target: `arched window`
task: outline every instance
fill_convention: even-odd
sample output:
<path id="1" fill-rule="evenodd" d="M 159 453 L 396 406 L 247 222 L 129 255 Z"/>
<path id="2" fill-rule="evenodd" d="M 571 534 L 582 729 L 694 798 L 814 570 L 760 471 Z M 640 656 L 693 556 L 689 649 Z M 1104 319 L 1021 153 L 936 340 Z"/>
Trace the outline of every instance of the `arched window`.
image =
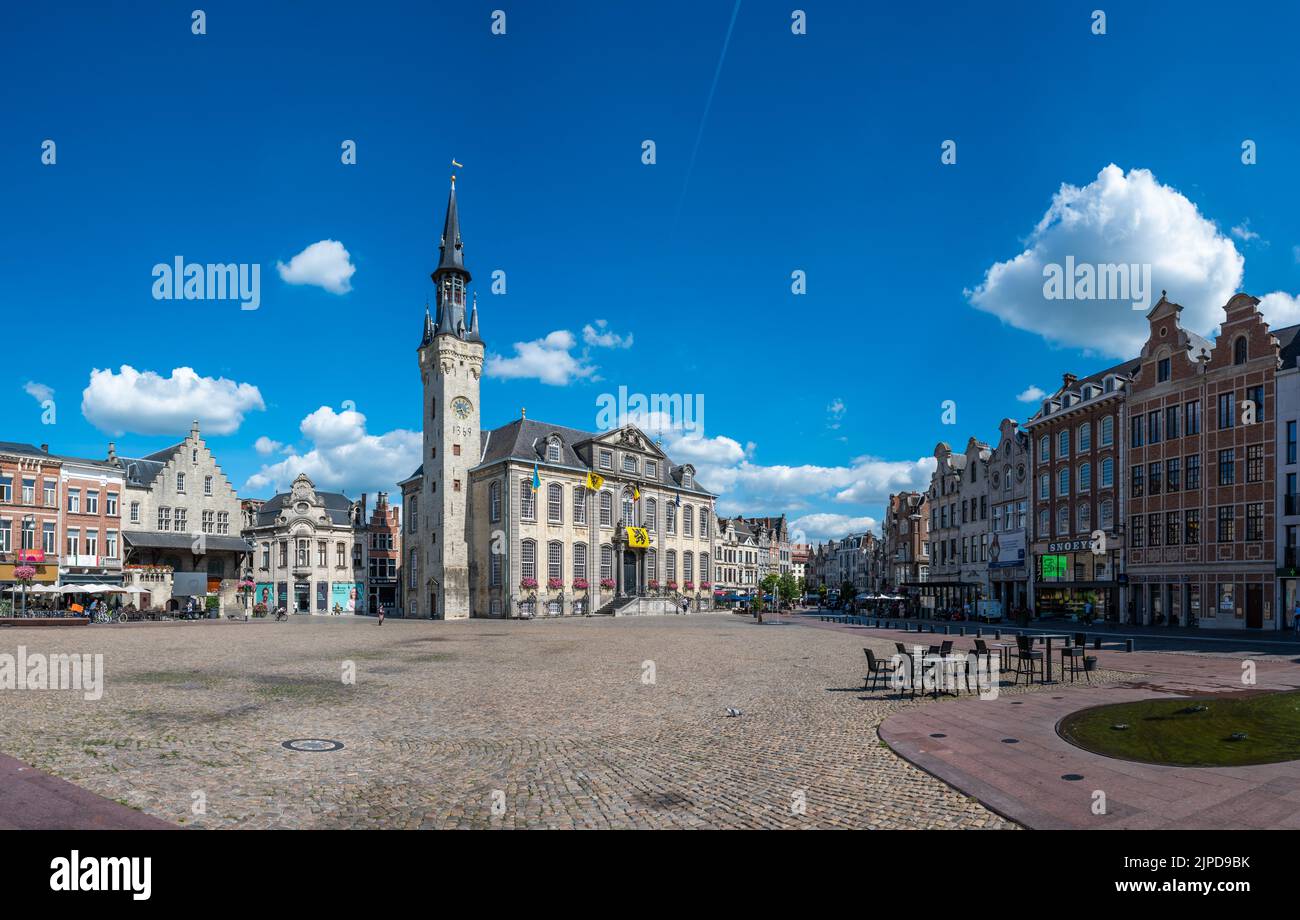
<path id="1" fill-rule="evenodd" d="M 1078 448 L 1079 452 L 1085 452 L 1091 450 L 1091 423 L 1085 422 L 1078 428 Z"/>
<path id="2" fill-rule="evenodd" d="M 553 438 L 548 441 L 546 449 L 546 462 L 557 463 L 561 462 L 561 446 L 558 439 Z"/>
<path id="3" fill-rule="evenodd" d="M 645 503 L 645 509 L 643 521 L 645 526 L 652 531 L 657 528 L 657 501 L 652 498 L 648 498 Z"/>
<path id="4" fill-rule="evenodd" d="M 489 487 L 490 521 L 494 523 L 499 522 L 501 517 L 502 485 L 500 481 L 493 481 Z"/>
<path id="5" fill-rule="evenodd" d="M 1065 496 L 1069 495 L 1070 489 L 1070 471 L 1068 467 L 1063 467 L 1058 474 L 1058 487 L 1057 492 L 1058 496 Z"/>
<path id="6" fill-rule="evenodd" d="M 1113 458 L 1106 458 L 1101 463 L 1101 471 L 1100 488 L 1108 488 L 1113 486 Z"/>
<path id="7" fill-rule="evenodd" d="M 521 519 L 527 521 L 535 521 L 535 494 L 532 488 L 532 482 L 531 478 L 525 478 L 520 480 L 520 509 Z"/>
<path id="8" fill-rule="evenodd" d="M 1040 439 L 1040 462 L 1050 462 L 1050 439 L 1048 435 L 1043 435 Z"/>
<path id="9" fill-rule="evenodd" d="M 600 526 L 613 527 L 613 497 L 611 492 L 603 490 L 600 494 Z"/>
<path id="10" fill-rule="evenodd" d="M 1113 523 L 1113 504 L 1111 499 L 1105 499 L 1100 503 L 1099 510 L 1099 525 L 1102 530 L 1110 530 Z"/>
<path id="11" fill-rule="evenodd" d="M 685 505 L 683 511 L 683 534 L 686 536 L 693 536 L 694 526 L 694 510 L 692 505 Z"/>
<path id="12" fill-rule="evenodd" d="M 1090 462 L 1085 462 L 1080 465 L 1078 473 L 1078 487 L 1080 491 L 1088 491 L 1091 487 L 1091 483 L 1092 467 Z"/>
<path id="13" fill-rule="evenodd" d="M 1233 364 L 1237 365 L 1246 363 L 1248 356 L 1248 348 L 1246 336 L 1242 336 L 1233 341 Z"/>
<path id="14" fill-rule="evenodd" d="M 707 553 L 700 553 L 700 578 L 702 584 L 708 582 L 710 578 L 710 555 Z"/>
<path id="15" fill-rule="evenodd" d="M 563 578 L 563 551 L 562 544 L 558 541 L 550 541 L 547 546 L 548 552 L 548 579 L 554 579 L 559 580 Z"/>
<path id="16" fill-rule="evenodd" d="M 666 529 L 667 533 L 672 534 L 676 534 L 676 507 L 672 502 L 668 502 L 665 507 Z"/>
<path id="17" fill-rule="evenodd" d="M 668 550 L 666 554 L 666 559 L 665 574 L 667 582 L 672 583 L 676 583 L 676 562 L 677 560 L 676 551 L 672 550 Z"/>
<path id="18" fill-rule="evenodd" d="M 530 539 L 522 540 L 520 557 L 521 563 L 521 577 L 524 579 L 536 579 L 536 542 Z"/>
<path id="19" fill-rule="evenodd" d="M 693 473 L 691 469 L 687 468 L 683 472 L 682 478 L 683 486 L 688 489 L 693 488 Z"/>
<path id="20" fill-rule="evenodd" d="M 1063 535 L 1069 533 L 1069 509 L 1068 505 L 1061 505 L 1057 511 L 1057 535 Z"/>
<path id="21" fill-rule="evenodd" d="M 689 550 L 683 553 L 683 581 L 687 583 L 693 583 L 694 579 L 694 559 L 693 555 Z"/>
<path id="22" fill-rule="evenodd" d="M 1076 513 L 1077 521 L 1077 531 L 1087 533 L 1091 531 L 1091 502 L 1083 502 L 1078 505 Z"/>
<path id="23" fill-rule="evenodd" d="M 710 530 L 710 510 L 704 506 L 699 509 L 699 534 L 702 539 L 708 539 Z M 707 572 L 704 566 L 701 564 L 702 571 Z"/>
<path id="24" fill-rule="evenodd" d="M 562 523 L 563 499 L 563 490 L 561 485 L 557 483 L 552 483 L 548 485 L 548 522 L 555 524 Z"/>
<path id="25" fill-rule="evenodd" d="M 623 492 L 622 509 L 622 523 L 626 526 L 635 526 L 635 504 L 631 490 Z"/>
<path id="26" fill-rule="evenodd" d="M 1114 426 L 1113 416 L 1104 416 L 1101 422 L 1100 435 L 1100 443 L 1102 447 L 1110 446 L 1113 441 L 1113 424 Z"/>
<path id="27" fill-rule="evenodd" d="M 586 493 L 585 486 L 580 486 L 573 487 L 573 523 L 576 525 L 585 526 L 587 522 Z"/>
<path id="28" fill-rule="evenodd" d="M 580 580 L 586 580 L 588 576 L 587 569 L 587 544 L 583 542 L 574 543 L 573 552 L 573 577 L 575 581 Z"/>
<path id="29" fill-rule="evenodd" d="M 612 546 L 607 544 L 601 546 L 601 565 L 600 576 L 602 580 L 613 580 L 613 562 L 614 556 Z"/>
<path id="30" fill-rule="evenodd" d="M 648 581 L 657 581 L 658 576 L 657 561 L 657 551 L 653 549 L 647 549 L 645 556 L 646 577 Z"/>

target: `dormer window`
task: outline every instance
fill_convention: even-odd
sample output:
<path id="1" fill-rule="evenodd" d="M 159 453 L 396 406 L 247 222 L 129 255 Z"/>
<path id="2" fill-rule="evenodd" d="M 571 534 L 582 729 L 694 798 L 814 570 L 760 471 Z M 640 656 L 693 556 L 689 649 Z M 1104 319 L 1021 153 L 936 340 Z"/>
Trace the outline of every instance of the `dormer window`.
<path id="1" fill-rule="evenodd" d="M 690 469 L 683 470 L 682 483 L 684 488 L 693 488 L 693 474 Z"/>
<path id="2" fill-rule="evenodd" d="M 558 439 L 553 438 L 546 444 L 546 462 L 557 463 L 561 462 L 561 446 Z"/>
<path id="3" fill-rule="evenodd" d="M 1243 336 L 1236 339 L 1233 344 L 1233 361 L 1234 365 L 1238 365 L 1246 363 L 1248 356 L 1248 347 L 1246 338 Z"/>
<path id="4" fill-rule="evenodd" d="M 645 475 L 647 479 L 657 480 L 657 465 L 656 461 L 650 460 L 645 460 Z"/>

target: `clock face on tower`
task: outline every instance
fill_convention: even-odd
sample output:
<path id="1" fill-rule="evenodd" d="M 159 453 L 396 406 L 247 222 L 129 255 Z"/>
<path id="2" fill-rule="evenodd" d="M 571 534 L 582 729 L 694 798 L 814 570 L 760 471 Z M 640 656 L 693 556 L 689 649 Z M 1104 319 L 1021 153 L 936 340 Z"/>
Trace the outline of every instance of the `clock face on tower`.
<path id="1" fill-rule="evenodd" d="M 454 399 L 452 403 L 452 409 L 456 416 L 461 419 L 467 418 L 470 414 L 472 410 L 471 402 L 462 396 Z"/>

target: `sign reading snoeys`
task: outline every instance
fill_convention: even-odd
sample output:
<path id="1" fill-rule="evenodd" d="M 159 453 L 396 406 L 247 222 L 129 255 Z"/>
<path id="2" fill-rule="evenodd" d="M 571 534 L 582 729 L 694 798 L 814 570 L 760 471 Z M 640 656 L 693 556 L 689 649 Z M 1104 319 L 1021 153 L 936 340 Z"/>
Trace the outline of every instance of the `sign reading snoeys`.
<path id="1" fill-rule="evenodd" d="M 1089 551 L 1091 550 L 1091 544 L 1089 540 L 1085 539 L 1049 543 L 1048 548 L 1048 553 L 1059 553 Z"/>

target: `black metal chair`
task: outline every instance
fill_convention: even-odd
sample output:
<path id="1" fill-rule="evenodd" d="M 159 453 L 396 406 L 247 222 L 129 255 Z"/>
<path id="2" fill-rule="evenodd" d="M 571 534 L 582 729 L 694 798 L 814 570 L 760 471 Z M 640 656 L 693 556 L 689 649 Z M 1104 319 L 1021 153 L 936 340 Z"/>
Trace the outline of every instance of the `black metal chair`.
<path id="1" fill-rule="evenodd" d="M 1084 645 L 1080 640 L 1082 636 L 1076 636 L 1076 644 L 1061 648 L 1061 664 L 1062 674 L 1068 672 L 1072 683 L 1076 682 L 1076 675 L 1081 672 L 1085 674 L 1086 680 L 1090 683 L 1090 674 L 1087 670 L 1084 659 L 1086 650 Z"/>
<path id="2" fill-rule="evenodd" d="M 876 689 L 877 681 L 883 676 L 887 680 L 892 677 L 894 670 L 892 663 L 888 660 L 877 659 L 871 649 L 863 648 L 868 664 L 868 675 L 864 677 L 864 691 L 870 683 L 870 689 Z"/>
<path id="3" fill-rule="evenodd" d="M 942 656 L 948 656 L 952 651 L 954 643 L 950 640 L 946 640 L 941 643 L 939 651 Z"/>
<path id="4" fill-rule="evenodd" d="M 1045 657 L 1044 652 L 1033 649 L 1031 639 L 1024 635 L 1018 635 L 1016 639 L 1017 643 L 1016 672 L 1014 684 L 1018 684 L 1019 679 L 1022 674 L 1026 675 L 1028 685 L 1032 685 L 1035 669 L 1039 674 L 1040 680 L 1044 680 Z"/>

